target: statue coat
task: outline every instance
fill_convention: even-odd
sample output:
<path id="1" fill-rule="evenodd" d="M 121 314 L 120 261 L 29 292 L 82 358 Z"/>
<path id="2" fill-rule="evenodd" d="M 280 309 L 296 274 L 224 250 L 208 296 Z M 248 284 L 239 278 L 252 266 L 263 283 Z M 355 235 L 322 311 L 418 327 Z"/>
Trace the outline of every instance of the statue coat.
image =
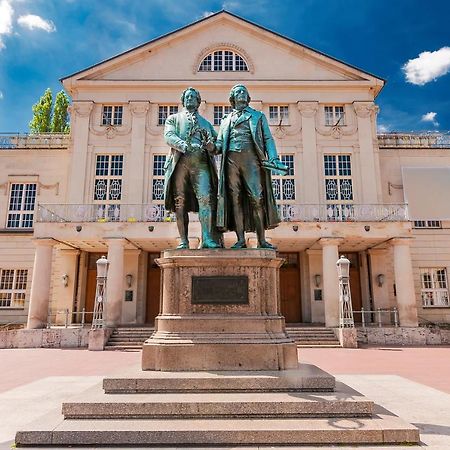
<path id="1" fill-rule="evenodd" d="M 172 178 L 177 164 L 184 152 L 192 125 L 188 118 L 185 110 L 180 112 L 169 116 L 166 120 L 165 124 L 164 137 L 166 142 L 171 148 L 165 162 L 164 171 L 165 178 L 164 187 L 165 198 L 164 198 L 166 211 L 175 212 L 175 206 L 174 195 L 172 187 Z M 216 196 L 218 181 L 217 172 L 213 156 L 205 150 L 211 179 L 211 184 Z M 192 186 L 188 186 L 188 191 L 186 194 L 186 211 L 199 212 L 199 207 L 198 202 Z M 210 122 L 197 113 L 198 126 L 206 131 L 211 137 L 210 139 L 214 142 L 217 136 L 217 134 Z"/>
<path id="2" fill-rule="evenodd" d="M 220 127 L 218 138 L 216 144 L 217 151 L 222 154 L 222 160 L 220 170 L 218 194 L 217 227 L 222 230 L 235 230 L 235 226 L 231 202 L 227 189 L 227 155 L 229 147 L 232 114 L 230 113 L 223 120 Z M 275 144 L 266 118 L 264 114 L 247 106 L 244 110 L 236 123 L 246 120 L 248 120 L 256 154 L 260 162 L 276 157 L 277 155 Z M 261 168 L 262 174 L 262 181 L 264 193 L 264 229 L 276 228 L 280 221 L 274 196 L 270 171 Z M 243 195 L 244 225 L 245 231 L 256 232 L 255 228 L 251 206 L 246 195 Z"/>

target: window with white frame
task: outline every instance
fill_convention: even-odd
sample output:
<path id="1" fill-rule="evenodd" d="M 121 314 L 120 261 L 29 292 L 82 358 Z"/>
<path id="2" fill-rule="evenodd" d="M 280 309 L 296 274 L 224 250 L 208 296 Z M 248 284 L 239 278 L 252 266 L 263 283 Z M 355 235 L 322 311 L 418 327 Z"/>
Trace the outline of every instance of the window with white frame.
<path id="1" fill-rule="evenodd" d="M 120 216 L 120 202 L 122 198 L 123 162 L 123 155 L 115 154 L 100 154 L 96 156 L 96 163 L 93 198 L 94 202 L 99 205 L 97 209 L 97 218 L 99 221 L 106 220 L 119 220 Z"/>
<path id="2" fill-rule="evenodd" d="M 272 174 L 272 183 L 274 196 L 278 206 L 280 214 L 283 219 L 288 219 L 290 216 L 290 207 L 294 202 L 296 198 L 295 173 L 295 155 L 291 154 L 280 154 L 280 159 L 284 165 L 288 166 L 288 171 L 286 175 Z"/>
<path id="3" fill-rule="evenodd" d="M 164 125 L 167 118 L 170 115 L 178 113 L 178 105 L 159 105 L 158 110 L 158 125 Z"/>
<path id="4" fill-rule="evenodd" d="M 200 65 L 198 71 L 248 71 L 248 66 L 246 62 L 242 56 L 235 52 L 230 50 L 217 50 L 205 56 Z"/>
<path id="5" fill-rule="evenodd" d="M 414 221 L 413 224 L 414 228 L 421 229 L 430 228 L 434 229 L 438 229 L 442 228 L 441 221 L 437 220 L 417 220 L 419 221 Z"/>
<path id="6" fill-rule="evenodd" d="M 32 228 L 33 224 L 37 185 L 36 183 L 11 183 L 10 188 L 9 205 L 6 228 Z"/>
<path id="7" fill-rule="evenodd" d="M 324 170 L 325 192 L 326 202 L 329 206 L 327 208 L 327 215 L 329 220 L 350 220 L 353 216 L 353 207 L 351 206 L 353 202 L 353 187 L 351 161 L 351 155 L 345 154 L 324 154 Z"/>
<path id="8" fill-rule="evenodd" d="M 220 125 L 223 118 L 232 111 L 232 107 L 228 105 L 214 105 L 214 125 Z"/>
<path id="9" fill-rule="evenodd" d="M 289 109 L 288 105 L 269 105 L 269 123 L 272 125 L 289 125 Z"/>
<path id="10" fill-rule="evenodd" d="M 446 269 L 441 267 L 442 268 L 420 268 L 421 292 L 422 303 L 423 307 L 450 307 L 447 279 Z"/>
<path id="11" fill-rule="evenodd" d="M 27 284 L 28 271 L 25 269 L 0 269 L 0 308 L 19 309 L 23 309 L 25 305 L 25 296 Z"/>
<path id="12" fill-rule="evenodd" d="M 334 126 L 338 125 L 341 126 L 345 125 L 345 113 L 343 105 L 332 105 L 324 107 L 325 115 L 325 126 Z"/>
<path id="13" fill-rule="evenodd" d="M 152 184 L 151 198 L 152 208 L 150 220 L 159 221 L 164 219 L 165 215 L 164 200 L 164 169 L 166 161 L 166 155 L 160 154 L 154 154 L 153 157 Z"/>
<path id="14" fill-rule="evenodd" d="M 102 109 L 102 125 L 111 125 L 118 126 L 122 125 L 123 111 L 123 106 L 119 105 L 104 105 Z"/>

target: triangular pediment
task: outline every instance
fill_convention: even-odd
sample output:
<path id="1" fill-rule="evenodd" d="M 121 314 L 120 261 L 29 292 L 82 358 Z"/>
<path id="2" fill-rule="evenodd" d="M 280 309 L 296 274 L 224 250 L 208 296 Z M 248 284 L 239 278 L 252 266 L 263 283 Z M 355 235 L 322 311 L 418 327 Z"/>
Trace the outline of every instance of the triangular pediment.
<path id="1" fill-rule="evenodd" d="M 198 68 L 204 56 L 215 49 L 229 49 L 238 53 L 247 61 L 249 72 L 238 72 L 238 80 L 310 81 L 368 82 L 381 89 L 384 81 L 377 77 L 245 20 L 226 11 L 222 11 L 135 48 L 103 62 L 65 78 L 64 84 L 75 84 L 79 81 L 120 81 L 133 82 L 171 80 L 175 81 L 202 80 L 236 80 L 237 72 L 198 72 Z"/>

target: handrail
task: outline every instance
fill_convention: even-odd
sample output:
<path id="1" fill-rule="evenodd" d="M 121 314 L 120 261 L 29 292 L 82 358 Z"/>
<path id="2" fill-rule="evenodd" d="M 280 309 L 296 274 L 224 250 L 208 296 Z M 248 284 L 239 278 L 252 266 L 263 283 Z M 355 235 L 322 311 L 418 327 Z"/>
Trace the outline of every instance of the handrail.
<path id="1" fill-rule="evenodd" d="M 386 309 L 378 308 L 374 310 L 366 310 L 362 307 L 361 310 L 353 310 L 353 314 L 361 314 L 361 325 L 364 329 L 367 325 L 366 314 L 374 315 L 370 318 L 374 318 L 373 323 L 379 327 L 383 327 L 383 314 L 389 314 L 389 325 L 393 325 L 398 328 L 399 324 L 398 311 L 396 307 L 395 307 L 391 309 Z"/>

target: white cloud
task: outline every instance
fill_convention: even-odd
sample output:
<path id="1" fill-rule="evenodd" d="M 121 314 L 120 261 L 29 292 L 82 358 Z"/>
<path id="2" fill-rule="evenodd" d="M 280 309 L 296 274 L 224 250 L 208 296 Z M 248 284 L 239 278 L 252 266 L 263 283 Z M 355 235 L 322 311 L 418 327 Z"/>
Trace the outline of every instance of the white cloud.
<path id="1" fill-rule="evenodd" d="M 1 92 L 0 90 L 0 99 L 1 101 L 4 97 L 2 90 Z"/>
<path id="2" fill-rule="evenodd" d="M 52 32 L 56 31 L 56 27 L 52 21 L 48 21 L 37 15 L 29 14 L 27 15 L 23 15 L 19 17 L 17 21 L 20 26 L 27 28 L 31 30 L 36 29 L 41 29 L 47 32 Z"/>
<path id="3" fill-rule="evenodd" d="M 203 13 L 202 11 L 201 18 L 205 18 L 209 16 L 214 14 L 214 12 L 210 11 L 204 11 Z"/>
<path id="4" fill-rule="evenodd" d="M 407 82 L 418 85 L 423 85 L 440 77 L 446 74 L 450 71 L 450 47 L 442 47 L 441 49 L 431 52 L 427 51 L 420 53 L 418 57 L 414 59 L 410 59 L 402 68 L 405 74 Z"/>
<path id="5" fill-rule="evenodd" d="M 378 124 L 377 131 L 380 133 L 386 133 L 390 131 L 390 126 L 382 124 L 380 124 L 379 126 Z"/>
<path id="6" fill-rule="evenodd" d="M 0 50 L 6 47 L 2 38 L 3 35 L 7 35 L 12 33 L 12 19 L 14 11 L 9 1 L 7 0 L 1 0 L 0 3 Z"/>
<path id="7" fill-rule="evenodd" d="M 438 126 L 439 124 L 436 120 L 437 113 L 435 112 L 428 112 L 421 117 L 421 121 L 426 122 L 431 122 L 434 126 Z"/>

